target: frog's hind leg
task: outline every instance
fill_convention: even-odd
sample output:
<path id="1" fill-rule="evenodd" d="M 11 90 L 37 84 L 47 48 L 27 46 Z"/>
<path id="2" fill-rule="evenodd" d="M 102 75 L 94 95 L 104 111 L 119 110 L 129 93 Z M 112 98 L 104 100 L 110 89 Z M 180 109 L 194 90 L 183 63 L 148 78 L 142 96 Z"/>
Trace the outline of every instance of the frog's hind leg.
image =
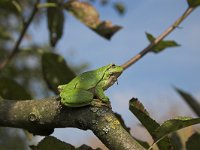
<path id="1" fill-rule="evenodd" d="M 61 92 L 60 95 L 61 99 L 61 103 L 65 105 L 65 106 L 74 107 L 80 107 L 88 105 L 90 105 L 91 101 L 92 101 L 94 96 L 93 93 L 86 90 L 80 89 L 69 89 L 65 92 Z"/>

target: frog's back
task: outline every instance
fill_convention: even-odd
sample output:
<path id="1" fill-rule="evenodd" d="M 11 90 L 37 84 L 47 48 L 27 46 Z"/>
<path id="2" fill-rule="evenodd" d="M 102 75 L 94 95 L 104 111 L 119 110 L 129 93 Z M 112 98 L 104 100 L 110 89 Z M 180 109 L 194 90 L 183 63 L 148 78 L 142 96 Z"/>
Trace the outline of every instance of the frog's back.
<path id="1" fill-rule="evenodd" d="M 86 72 L 83 73 L 79 75 L 75 78 L 68 84 L 68 88 L 78 88 L 85 89 L 87 90 L 92 88 L 96 86 L 98 82 L 102 79 L 104 74 L 107 69 L 107 66 L 104 66 L 104 67 L 94 70 Z"/>

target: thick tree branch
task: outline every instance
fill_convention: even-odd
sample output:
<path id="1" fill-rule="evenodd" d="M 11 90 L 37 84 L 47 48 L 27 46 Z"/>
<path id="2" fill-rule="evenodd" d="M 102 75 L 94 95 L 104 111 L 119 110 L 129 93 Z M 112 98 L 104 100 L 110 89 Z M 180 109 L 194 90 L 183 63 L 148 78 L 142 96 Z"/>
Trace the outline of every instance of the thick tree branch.
<path id="1" fill-rule="evenodd" d="M 60 101 L 54 97 L 40 100 L 25 100 L 21 101 L 9 100 L 0 100 L 0 126 L 20 128 L 26 129 L 36 134 L 46 134 L 50 133 L 55 128 L 74 127 L 85 130 L 89 129 L 93 131 L 96 136 L 110 149 L 114 150 L 118 149 L 129 150 L 135 149 L 140 150 L 144 148 L 136 142 L 126 130 L 122 127 L 120 123 L 115 116 L 111 109 L 104 107 L 98 107 L 90 106 L 75 108 L 66 107 L 60 104 Z"/>

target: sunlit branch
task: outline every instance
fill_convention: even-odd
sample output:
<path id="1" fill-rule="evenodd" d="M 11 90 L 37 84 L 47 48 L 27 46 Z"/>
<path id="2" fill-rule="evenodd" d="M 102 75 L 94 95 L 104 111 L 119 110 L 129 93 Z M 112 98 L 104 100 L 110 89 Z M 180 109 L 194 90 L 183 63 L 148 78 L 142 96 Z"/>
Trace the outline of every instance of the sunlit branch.
<path id="1" fill-rule="evenodd" d="M 123 64 L 121 66 L 125 69 L 126 69 L 135 63 L 139 60 L 145 55 L 152 50 L 153 47 L 155 46 L 161 41 L 175 29 L 176 29 L 183 20 L 188 16 L 189 16 L 189 14 L 196 8 L 188 8 L 183 14 L 180 18 L 179 18 L 168 28 L 153 41 L 155 42 L 152 42 L 145 48 L 140 52 L 132 58 Z"/>

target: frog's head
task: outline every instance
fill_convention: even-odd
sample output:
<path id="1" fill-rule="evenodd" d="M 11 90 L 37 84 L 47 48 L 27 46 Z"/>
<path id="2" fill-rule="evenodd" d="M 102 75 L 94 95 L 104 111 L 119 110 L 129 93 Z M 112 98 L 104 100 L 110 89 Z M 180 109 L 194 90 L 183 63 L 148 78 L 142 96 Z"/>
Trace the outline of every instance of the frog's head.
<path id="1" fill-rule="evenodd" d="M 109 64 L 111 65 L 108 65 L 104 74 L 102 81 L 102 86 L 104 90 L 105 90 L 111 86 L 116 82 L 118 77 L 120 76 L 123 71 L 123 68 L 120 66 L 118 66 L 114 64 Z"/>

